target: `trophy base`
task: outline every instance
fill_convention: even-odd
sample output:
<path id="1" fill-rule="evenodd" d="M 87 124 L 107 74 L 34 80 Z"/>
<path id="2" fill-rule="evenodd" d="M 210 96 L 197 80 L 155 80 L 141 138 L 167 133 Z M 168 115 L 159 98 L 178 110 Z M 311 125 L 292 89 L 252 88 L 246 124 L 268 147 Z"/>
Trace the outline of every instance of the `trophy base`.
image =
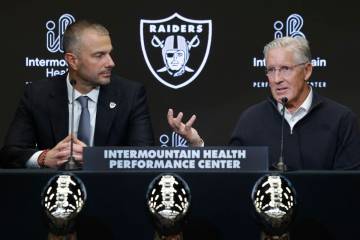
<path id="1" fill-rule="evenodd" d="M 155 234 L 154 240 L 183 240 L 183 234 L 181 233 L 175 235 L 167 236 L 160 236 L 156 231 Z"/>
<path id="2" fill-rule="evenodd" d="M 290 240 L 290 235 L 289 233 L 285 233 L 280 236 L 274 235 L 268 235 L 263 232 L 261 234 L 261 238 L 259 239 L 264 240 Z"/>
<path id="3" fill-rule="evenodd" d="M 47 239 L 50 240 L 77 240 L 77 236 L 76 232 L 67 234 L 68 235 L 56 235 L 50 232 Z"/>

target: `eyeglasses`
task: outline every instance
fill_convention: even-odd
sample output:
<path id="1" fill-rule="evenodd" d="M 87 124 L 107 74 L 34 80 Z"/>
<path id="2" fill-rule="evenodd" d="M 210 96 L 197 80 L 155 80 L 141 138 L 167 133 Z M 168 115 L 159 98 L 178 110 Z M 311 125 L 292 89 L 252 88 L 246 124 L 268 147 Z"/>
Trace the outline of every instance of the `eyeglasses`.
<path id="1" fill-rule="evenodd" d="M 297 67 L 305 64 L 309 62 L 304 62 L 295 65 L 289 66 L 281 66 L 277 68 L 275 67 L 266 68 L 265 70 L 265 74 L 270 78 L 274 78 L 277 70 L 278 72 L 279 70 L 279 74 L 284 77 L 290 77 L 293 72 L 293 70 Z"/>

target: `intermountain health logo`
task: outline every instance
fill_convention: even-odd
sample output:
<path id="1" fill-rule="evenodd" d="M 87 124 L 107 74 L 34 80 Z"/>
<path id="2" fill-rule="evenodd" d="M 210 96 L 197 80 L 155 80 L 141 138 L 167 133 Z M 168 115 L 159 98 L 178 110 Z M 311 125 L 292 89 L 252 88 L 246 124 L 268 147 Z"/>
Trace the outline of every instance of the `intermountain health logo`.
<path id="1" fill-rule="evenodd" d="M 162 134 L 159 138 L 159 142 L 161 147 L 188 147 L 188 143 L 187 140 L 178 134 L 174 132 L 170 133 L 172 134 L 165 134 L 167 133 Z"/>
<path id="2" fill-rule="evenodd" d="M 302 37 L 306 38 L 306 34 L 304 33 L 302 29 L 304 25 L 305 19 L 299 14 L 295 13 L 288 16 L 285 21 L 277 20 L 273 23 L 274 33 L 274 39 L 275 39 L 287 36 L 290 37 Z M 314 57 L 311 61 L 312 67 L 323 68 L 327 68 L 327 60 L 322 57 Z M 315 79 L 311 78 L 309 83 L 312 87 L 319 88 L 326 88 L 328 85 L 327 81 L 323 79 Z M 264 71 L 265 63 L 265 58 L 253 57 L 252 60 L 252 66 L 260 69 L 258 70 Z M 270 83 L 266 80 L 265 73 L 263 79 L 264 80 L 257 80 L 252 82 L 252 88 L 268 88 Z"/>
<path id="3" fill-rule="evenodd" d="M 275 29 L 274 35 L 274 39 L 280 38 L 286 36 L 292 37 L 296 37 L 300 36 L 305 38 L 305 35 L 301 30 L 303 26 L 304 22 L 303 18 L 298 14 L 292 14 L 286 19 L 285 28 L 285 35 L 284 32 L 284 24 L 283 22 L 279 20 L 274 23 L 274 31 Z"/>
<path id="4" fill-rule="evenodd" d="M 47 21 L 46 26 L 47 30 L 48 30 L 46 34 L 46 46 L 49 52 L 56 53 L 54 52 L 59 52 L 63 53 L 62 41 L 63 35 L 68 25 L 74 22 L 75 22 L 75 18 L 70 14 L 63 14 L 58 20 L 57 24 L 53 21 L 51 20 Z"/>
<path id="5" fill-rule="evenodd" d="M 140 38 L 143 55 L 148 68 L 157 80 L 166 86 L 174 89 L 178 89 L 187 85 L 196 79 L 203 69 L 206 63 L 210 51 L 212 36 L 212 20 L 196 20 L 187 18 L 175 13 L 167 18 L 155 20 L 149 20 L 141 19 L 140 24 Z"/>
<path id="6" fill-rule="evenodd" d="M 49 53 L 45 56 L 30 56 L 25 56 L 25 67 L 32 71 L 38 69 L 44 69 L 45 77 L 52 77 L 66 73 L 67 68 L 67 64 L 62 55 L 63 51 L 62 42 L 63 35 L 65 31 L 69 24 L 75 22 L 75 17 L 68 13 L 64 13 L 59 17 L 55 20 L 49 20 L 43 25 L 38 28 L 45 28 L 47 33 L 43 35 L 46 41 L 45 46 Z M 25 83 L 32 82 L 32 78 L 25 81 Z"/>

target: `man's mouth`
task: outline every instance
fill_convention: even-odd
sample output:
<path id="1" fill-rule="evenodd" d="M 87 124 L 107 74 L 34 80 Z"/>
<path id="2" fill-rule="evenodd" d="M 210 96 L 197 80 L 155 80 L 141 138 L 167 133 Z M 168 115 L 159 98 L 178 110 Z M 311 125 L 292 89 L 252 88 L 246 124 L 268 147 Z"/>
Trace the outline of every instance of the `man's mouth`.
<path id="1" fill-rule="evenodd" d="M 105 72 L 101 72 L 100 75 L 104 77 L 110 77 L 111 75 L 111 71 L 103 71 Z"/>
<path id="2" fill-rule="evenodd" d="M 286 87 L 280 87 L 276 88 L 276 93 L 279 95 L 285 94 L 287 92 L 288 88 Z"/>

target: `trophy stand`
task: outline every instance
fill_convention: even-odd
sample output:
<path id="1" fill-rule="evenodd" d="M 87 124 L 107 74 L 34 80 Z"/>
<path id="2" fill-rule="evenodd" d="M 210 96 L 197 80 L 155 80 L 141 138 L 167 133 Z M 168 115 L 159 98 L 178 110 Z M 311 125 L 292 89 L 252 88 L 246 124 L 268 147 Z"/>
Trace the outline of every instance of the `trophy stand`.
<path id="1" fill-rule="evenodd" d="M 48 240 L 77 240 L 77 234 L 76 232 L 70 233 L 66 235 L 56 235 L 50 232 L 49 232 L 48 236 Z"/>
<path id="2" fill-rule="evenodd" d="M 285 233 L 280 236 L 274 235 L 267 235 L 266 233 L 262 232 L 261 233 L 261 238 L 259 239 L 264 240 L 290 240 L 290 235 L 289 233 Z"/>
<path id="3" fill-rule="evenodd" d="M 178 234 L 169 236 L 161 236 L 157 233 L 159 232 L 155 232 L 155 235 L 154 240 L 183 240 L 183 236 L 182 232 Z"/>

